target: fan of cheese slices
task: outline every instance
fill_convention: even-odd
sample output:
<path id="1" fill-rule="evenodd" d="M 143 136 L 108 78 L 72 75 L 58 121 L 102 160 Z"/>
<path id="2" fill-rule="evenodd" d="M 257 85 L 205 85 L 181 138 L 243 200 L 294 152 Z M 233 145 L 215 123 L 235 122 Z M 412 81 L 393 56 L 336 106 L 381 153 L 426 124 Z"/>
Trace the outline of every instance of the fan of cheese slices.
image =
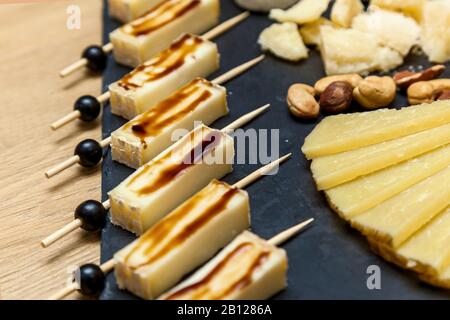
<path id="1" fill-rule="evenodd" d="M 308 57 L 308 52 L 305 45 L 317 47 L 321 54 L 324 64 L 325 72 L 329 75 L 351 73 L 357 73 L 361 74 L 376 71 L 388 71 L 403 64 L 403 60 L 414 47 L 420 47 L 428 57 L 430 61 L 440 63 L 450 60 L 450 36 L 447 31 L 450 26 L 450 0 L 371 0 L 369 7 L 366 11 L 361 0 L 302 0 L 287 10 L 277 9 L 272 9 L 269 17 L 277 21 L 261 33 L 259 42 L 263 50 L 268 50 L 277 56 L 292 61 L 297 61 Z M 327 9 L 332 2 L 330 20 L 322 16 Z"/>
<path id="2" fill-rule="evenodd" d="M 324 118 L 305 140 L 302 150 L 306 157 L 312 161 L 311 169 L 318 190 L 324 191 L 330 205 L 337 214 L 366 236 L 373 250 L 386 259 L 406 269 L 415 271 L 423 281 L 439 286 L 450 289 L 450 101 L 444 100 L 400 109 L 382 109 L 370 112 L 337 115 Z"/>

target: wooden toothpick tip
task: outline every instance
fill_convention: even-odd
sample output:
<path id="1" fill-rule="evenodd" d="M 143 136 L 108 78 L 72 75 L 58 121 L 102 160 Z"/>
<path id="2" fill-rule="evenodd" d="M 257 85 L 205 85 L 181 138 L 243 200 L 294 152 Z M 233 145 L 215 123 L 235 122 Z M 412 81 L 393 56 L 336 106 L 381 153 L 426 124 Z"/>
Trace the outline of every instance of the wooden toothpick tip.
<path id="1" fill-rule="evenodd" d="M 222 129 L 221 131 L 227 133 L 243 126 L 267 110 L 270 106 L 270 104 L 267 104 L 257 109 L 242 116 L 231 123 Z"/>
<path id="2" fill-rule="evenodd" d="M 72 284 L 67 286 L 57 292 L 48 298 L 48 300 L 60 300 L 64 298 L 70 294 L 78 290 L 78 285 L 75 283 Z"/>
<path id="3" fill-rule="evenodd" d="M 232 69 L 213 80 L 211 82 L 215 84 L 222 84 L 236 77 L 246 71 L 260 62 L 265 58 L 265 55 L 261 55 L 257 57 L 238 66 Z"/>
<path id="4" fill-rule="evenodd" d="M 311 218 L 298 224 L 276 235 L 267 241 L 271 244 L 277 246 L 278 246 L 285 242 L 291 238 L 296 235 L 302 230 L 313 222 L 314 220 L 315 219 Z"/>
<path id="5" fill-rule="evenodd" d="M 81 113 L 77 110 L 75 110 L 70 113 L 54 122 L 51 124 L 51 128 L 52 130 L 56 130 L 77 119 L 81 116 Z"/>
<path id="6" fill-rule="evenodd" d="M 75 155 L 46 171 L 45 174 L 46 178 L 50 178 L 79 162 L 80 159 L 78 155 Z"/>
<path id="7" fill-rule="evenodd" d="M 220 24 L 202 35 L 204 39 L 211 40 L 227 31 L 250 16 L 250 12 L 246 11 L 239 14 L 229 19 Z"/>
<path id="8" fill-rule="evenodd" d="M 237 188 L 242 189 L 246 187 L 271 171 L 282 163 L 290 158 L 292 154 L 290 153 L 274 161 L 255 171 L 241 180 L 234 184 L 233 186 Z"/>

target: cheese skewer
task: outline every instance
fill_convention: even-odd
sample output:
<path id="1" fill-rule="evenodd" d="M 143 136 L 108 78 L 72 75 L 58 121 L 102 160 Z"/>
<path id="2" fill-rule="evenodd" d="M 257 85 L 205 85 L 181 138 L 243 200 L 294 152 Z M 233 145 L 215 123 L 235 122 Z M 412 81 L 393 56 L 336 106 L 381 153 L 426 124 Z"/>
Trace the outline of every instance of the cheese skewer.
<path id="1" fill-rule="evenodd" d="M 225 21 L 209 31 L 204 34 L 204 37 L 209 40 L 214 38 L 225 32 L 244 20 L 250 15 L 248 11 L 240 13 L 240 14 Z M 60 72 L 60 76 L 64 78 L 69 75 L 80 69 L 89 65 L 89 58 L 84 57 L 79 60 L 73 63 L 65 68 Z M 103 56 L 106 61 L 106 55 L 113 51 L 113 44 L 111 42 L 104 45 L 100 48 L 96 46 L 94 46 L 99 53 L 97 54 Z M 176 33 L 171 37 L 166 38 L 173 40 L 179 36 L 183 33 L 194 32 L 189 30 L 193 28 L 183 28 L 183 32 L 179 33 L 180 34 Z M 160 51 L 166 48 L 160 46 Z M 171 26 L 170 24 L 165 27 Z"/>
<path id="2" fill-rule="evenodd" d="M 118 21 L 126 23 L 136 19 L 157 6 L 165 0 L 108 0 L 108 5 L 109 13 L 110 17 L 117 19 Z"/>
<path id="3" fill-rule="evenodd" d="M 75 211 L 75 219 L 71 222 L 53 233 L 41 241 L 41 246 L 46 248 L 60 239 L 79 228 L 83 226 L 83 219 L 76 217 L 84 215 L 80 212 L 86 211 L 85 205 L 91 206 L 91 215 L 102 215 L 94 220 L 102 222 L 97 228 L 88 228 L 88 231 L 97 231 L 103 227 L 106 217 L 106 211 L 110 209 L 110 201 L 108 200 L 100 204 L 100 203 L 94 200 L 88 200 L 79 205 Z M 239 118 L 231 123 L 221 130 L 222 132 L 227 133 L 238 128 L 243 126 L 255 118 L 268 109 L 270 105 L 267 104 Z M 254 179 L 251 175 L 246 178 L 249 179 Z"/>
<path id="4" fill-rule="evenodd" d="M 54 122 L 51 126 L 51 130 L 56 130 L 77 119 L 80 119 L 84 121 L 92 121 L 97 118 L 100 112 L 100 105 L 103 104 L 110 99 L 111 95 L 110 91 L 108 91 L 96 98 L 95 97 L 85 96 L 80 97 L 75 104 L 83 99 L 87 99 L 89 101 L 85 105 L 95 106 L 96 112 L 91 115 L 88 115 L 88 117 L 81 118 L 81 113 L 79 110 L 75 110 L 63 117 Z M 213 82 L 217 84 L 221 84 L 233 78 L 249 69 L 264 59 L 264 54 L 258 57 L 244 63 L 230 70 L 226 73 L 221 76 Z M 152 97 L 157 100 L 152 104 L 155 104 L 166 98 L 166 96 L 160 97 Z M 112 84 L 117 88 L 119 85 L 116 83 Z M 198 75 L 194 75 L 191 80 L 195 79 Z M 176 90 L 176 89 L 167 94 L 168 95 Z M 118 103 L 117 101 L 116 104 L 120 104 L 120 98 Z M 116 109 L 121 110 L 121 108 L 119 107 Z M 148 105 L 152 105 L 150 102 Z"/>
<path id="5" fill-rule="evenodd" d="M 267 241 L 270 245 L 274 246 L 278 246 L 287 241 L 293 237 L 310 224 L 315 220 L 313 219 L 308 219 L 288 229 L 273 237 Z M 80 289 L 78 284 L 74 282 L 72 285 L 67 286 L 51 296 L 48 300 L 57 300 L 61 299 L 74 292 Z M 117 261 L 113 258 L 98 266 L 104 274 L 108 273 L 113 270 L 116 266 Z"/>
<path id="6" fill-rule="evenodd" d="M 100 150 L 110 144 L 111 136 L 98 143 L 89 139 L 89 143 L 92 149 L 96 149 L 94 153 L 93 150 L 89 150 L 88 155 L 93 155 L 91 154 L 97 155 L 96 159 L 89 159 L 86 161 L 87 165 L 84 165 L 82 159 L 80 157 L 82 146 L 86 141 L 85 140 L 78 144 L 76 148 L 73 156 L 61 163 L 49 169 L 45 174 L 46 178 L 50 178 L 57 174 L 74 165 L 78 163 L 84 166 L 89 167 L 95 166 L 97 164 L 101 161 L 101 157 L 102 151 Z M 210 82 L 217 85 L 222 84 L 236 77 L 258 63 L 263 59 L 263 56 L 260 56 L 234 68 L 223 74 Z M 164 104 L 164 101 L 168 101 L 170 97 L 167 99 L 162 101 L 161 104 Z"/>
<path id="7" fill-rule="evenodd" d="M 314 219 L 310 219 L 277 235 L 269 240 L 265 240 L 248 231 L 243 232 L 224 248 L 212 259 L 176 286 L 157 299 L 163 300 L 260 300 L 269 298 L 287 286 L 287 255 L 285 250 L 277 247 L 299 232 L 303 228 L 311 223 Z"/>

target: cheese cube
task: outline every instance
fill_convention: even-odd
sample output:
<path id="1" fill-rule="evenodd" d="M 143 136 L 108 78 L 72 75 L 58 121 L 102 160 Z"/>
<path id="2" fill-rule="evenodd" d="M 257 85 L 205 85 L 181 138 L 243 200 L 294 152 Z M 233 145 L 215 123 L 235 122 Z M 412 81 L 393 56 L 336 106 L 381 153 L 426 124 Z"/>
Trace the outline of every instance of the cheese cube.
<path id="1" fill-rule="evenodd" d="M 111 17 L 113 17 L 123 22 L 128 22 L 137 18 L 144 14 L 151 9 L 155 7 L 161 3 L 166 0 L 108 0 L 109 13 Z"/>
<path id="2" fill-rule="evenodd" d="M 418 44 L 420 33 L 420 28 L 414 19 L 407 17 L 400 13 L 378 9 L 372 9 L 367 12 L 360 14 L 353 19 L 352 28 L 357 30 L 375 35 L 380 44 L 395 50 L 403 56 L 406 56 L 414 45 Z M 395 29 L 395 33 L 391 31 Z"/>
<path id="3" fill-rule="evenodd" d="M 159 298 L 165 300 L 258 300 L 267 299 L 286 287 L 287 257 L 285 250 L 276 247 L 248 231 L 245 231 L 240 235 L 207 264 L 174 288 Z"/>
<path id="4" fill-rule="evenodd" d="M 136 117 L 115 131 L 111 135 L 111 151 L 113 160 L 117 161 L 133 168 L 137 168 L 148 162 L 174 142 L 172 135 L 176 129 L 192 130 L 196 121 L 202 121 L 206 126 L 228 113 L 225 88 L 214 84 L 202 78 L 197 78 L 142 114 Z"/>
<path id="5" fill-rule="evenodd" d="M 357 30 L 353 29 L 336 28 L 326 25 L 320 27 L 321 39 L 320 50 L 325 67 L 326 75 L 357 73 L 362 74 L 377 70 L 383 71 L 387 71 L 403 63 L 403 58 L 399 53 L 389 48 L 381 46 L 375 35 Z"/>
<path id="6" fill-rule="evenodd" d="M 317 158 L 312 161 L 311 169 L 319 190 L 324 190 L 329 189 L 359 177 L 410 159 L 442 146 L 450 143 L 450 124 L 417 133 L 412 135 L 349 151 L 333 155 Z"/>
<path id="7" fill-rule="evenodd" d="M 324 118 L 306 138 L 303 146 L 302 151 L 308 159 L 334 154 L 382 142 L 412 134 L 417 132 L 450 123 L 450 101 L 442 100 L 429 104 L 425 104 L 403 108 L 399 110 L 391 109 L 381 109 L 369 112 L 342 114 Z"/>
<path id="8" fill-rule="evenodd" d="M 450 205 L 450 166 L 432 176 L 373 208 L 351 219 L 351 224 L 365 235 L 372 238 L 378 242 L 383 243 L 396 249 L 410 237 L 443 210 Z"/>
<path id="9" fill-rule="evenodd" d="M 115 272 L 117 281 L 120 288 L 125 289 L 144 299 L 153 299 L 176 284 L 182 277 L 211 258 L 217 251 L 228 243 L 239 233 L 248 228 L 250 224 L 248 195 L 245 191 L 232 187 L 225 183 L 213 180 L 210 184 L 182 204 L 135 241 L 114 255 L 116 261 Z"/>
<path id="10" fill-rule="evenodd" d="M 113 51 L 115 60 L 120 63 L 131 67 L 135 67 L 143 63 L 156 55 L 161 51 L 169 47 L 172 42 L 181 35 L 185 33 L 201 34 L 209 29 L 218 23 L 220 12 L 220 5 L 219 0 L 167 0 L 162 3 L 148 12 L 143 16 L 117 29 L 110 34 L 110 40 L 114 49 Z"/>
<path id="11" fill-rule="evenodd" d="M 173 43 L 171 47 L 164 51 L 154 58 L 141 65 L 125 76 L 120 80 L 110 85 L 109 90 L 111 94 L 111 112 L 127 119 L 131 119 L 149 109 L 181 87 L 197 77 L 205 77 L 219 68 L 219 56 L 216 44 L 197 36 L 186 34 Z"/>
<path id="12" fill-rule="evenodd" d="M 139 235 L 144 232 L 164 216 L 215 178 L 219 179 L 228 173 L 232 171 L 232 164 L 234 156 L 234 142 L 232 138 L 223 132 L 203 126 L 199 126 L 181 139 L 150 162 L 140 168 L 110 192 L 109 197 L 111 205 L 111 222 Z"/>
<path id="13" fill-rule="evenodd" d="M 406 189 L 450 165 L 450 145 L 448 145 L 407 161 L 384 169 L 343 184 L 325 191 L 328 201 L 333 208 L 343 219 L 348 220 L 394 196 Z"/>

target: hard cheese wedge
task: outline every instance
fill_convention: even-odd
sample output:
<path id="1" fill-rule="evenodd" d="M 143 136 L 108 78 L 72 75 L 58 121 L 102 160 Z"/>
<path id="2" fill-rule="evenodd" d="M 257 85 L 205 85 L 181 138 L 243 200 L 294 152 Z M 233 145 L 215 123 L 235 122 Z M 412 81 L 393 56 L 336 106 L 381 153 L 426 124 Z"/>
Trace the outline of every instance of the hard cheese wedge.
<path id="1" fill-rule="evenodd" d="M 442 287 L 448 289 L 450 289 L 450 265 L 447 269 L 437 276 L 422 275 L 420 278 L 424 281 L 434 285 Z"/>
<path id="2" fill-rule="evenodd" d="M 450 124 L 417 133 L 412 135 L 389 141 L 334 155 L 317 158 L 312 161 L 311 169 L 319 191 L 329 189 L 359 177 L 396 164 L 450 143 Z"/>
<path id="3" fill-rule="evenodd" d="M 134 67 L 153 57 L 161 51 L 169 47 L 172 41 L 184 33 L 190 33 L 199 34 L 205 32 L 219 22 L 220 6 L 219 0 L 167 0 L 162 3 L 148 12 L 142 17 L 127 24 L 117 29 L 110 34 L 110 39 L 114 49 L 114 56 L 117 62 L 129 66 Z"/>
<path id="4" fill-rule="evenodd" d="M 144 14 L 148 11 L 161 3 L 166 0 L 108 0 L 108 5 L 110 16 L 115 18 L 123 22 L 128 22 L 137 18 Z"/>
<path id="5" fill-rule="evenodd" d="M 286 287 L 287 256 L 285 251 L 270 244 L 266 241 L 247 231 L 245 231 L 240 235 L 207 264 L 177 286 L 160 297 L 160 299 L 171 300 L 260 300 L 269 298 Z"/>
<path id="6" fill-rule="evenodd" d="M 174 142 L 172 135 L 176 129 L 192 130 L 196 121 L 200 121 L 208 125 L 228 113 L 226 97 L 226 89 L 201 78 L 197 78 L 142 114 L 136 117 L 115 131 L 111 135 L 111 148 L 113 160 L 123 163 L 133 168 L 137 168 L 148 162 Z"/>
<path id="7" fill-rule="evenodd" d="M 249 199 L 246 192 L 230 186 L 225 183 L 213 180 L 209 185 L 178 207 L 134 242 L 118 252 L 114 257 L 117 262 L 115 268 L 116 277 L 119 287 L 127 289 L 139 297 L 146 299 L 153 299 L 176 284 L 182 277 L 212 257 L 217 251 L 228 243 L 240 232 L 248 228 L 250 224 L 249 211 Z"/>
<path id="8" fill-rule="evenodd" d="M 356 179 L 325 191 L 327 197 L 330 204 L 337 213 L 343 218 L 347 220 L 379 204 L 406 189 L 450 165 L 450 144 L 432 151 L 421 156 Z"/>
<path id="9" fill-rule="evenodd" d="M 429 104 L 425 104 L 403 108 L 399 110 L 389 109 L 384 109 L 368 112 L 336 115 L 324 118 L 306 138 L 302 150 L 306 157 L 310 159 L 322 156 L 334 154 L 390 140 L 412 134 L 424 130 L 450 123 L 450 101 L 446 100 L 442 100 Z"/>
<path id="10" fill-rule="evenodd" d="M 234 156 L 234 140 L 224 133 L 204 126 L 199 126 L 153 160 L 140 168 L 110 192 L 109 197 L 111 205 L 111 222 L 139 235 L 144 232 L 164 216 L 215 178 L 219 179 L 232 170 L 232 163 Z"/>
<path id="11" fill-rule="evenodd" d="M 171 47 L 163 51 L 154 58 L 146 62 L 138 67 L 118 81 L 109 86 L 109 90 L 111 94 L 111 112 L 127 119 L 131 119 L 151 108 L 181 87 L 197 77 L 205 77 L 219 68 L 219 55 L 217 47 L 215 44 L 200 37 L 186 34 L 174 42 Z"/>
<path id="12" fill-rule="evenodd" d="M 445 209 L 450 203 L 450 166 L 432 176 L 373 208 L 351 219 L 351 224 L 367 236 L 378 242 L 383 243 L 393 248 L 397 248 L 413 234 L 426 224 L 441 211 Z"/>

